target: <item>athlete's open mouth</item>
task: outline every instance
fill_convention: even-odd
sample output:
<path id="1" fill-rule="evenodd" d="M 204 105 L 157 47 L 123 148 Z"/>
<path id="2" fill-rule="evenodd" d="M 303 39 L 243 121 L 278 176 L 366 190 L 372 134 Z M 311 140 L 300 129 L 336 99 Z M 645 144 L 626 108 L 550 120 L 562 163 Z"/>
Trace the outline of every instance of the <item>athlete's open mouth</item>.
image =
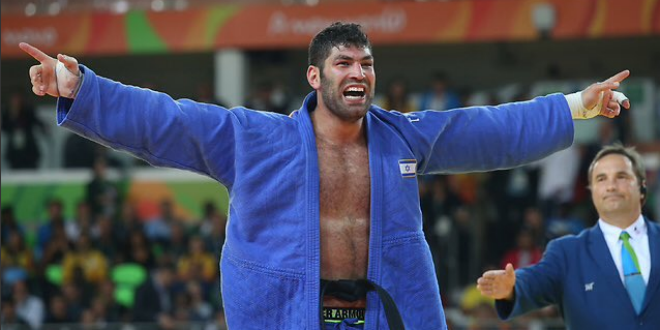
<path id="1" fill-rule="evenodd" d="M 344 90 L 343 94 L 347 99 L 352 100 L 358 100 L 364 98 L 366 94 L 365 89 L 366 91 L 365 87 L 361 86 L 349 86 Z"/>

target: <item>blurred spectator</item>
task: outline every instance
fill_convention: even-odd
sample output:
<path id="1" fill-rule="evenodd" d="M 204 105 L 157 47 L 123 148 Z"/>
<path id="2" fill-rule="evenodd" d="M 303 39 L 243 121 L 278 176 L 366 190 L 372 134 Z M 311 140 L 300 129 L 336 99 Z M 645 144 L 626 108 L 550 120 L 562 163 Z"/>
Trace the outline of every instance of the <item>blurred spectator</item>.
<path id="1" fill-rule="evenodd" d="M 134 322 L 162 322 L 167 323 L 171 322 L 171 318 L 166 316 L 172 316 L 174 304 L 174 295 L 175 275 L 173 269 L 168 265 L 157 268 L 149 278 L 136 290 L 134 308 Z"/>
<path id="2" fill-rule="evenodd" d="M 91 309 L 85 309 L 81 315 L 81 317 L 80 322 L 82 326 L 82 329 L 87 330 L 98 330 L 102 329 L 104 325 L 102 324 L 97 324 L 96 317 L 94 313 Z"/>
<path id="3" fill-rule="evenodd" d="M 172 231 L 171 224 L 181 222 L 174 214 L 174 206 L 171 200 L 167 199 L 163 199 L 160 204 L 160 213 L 159 217 L 149 219 L 145 225 L 145 232 L 148 238 L 153 241 L 164 243 L 171 239 Z"/>
<path id="4" fill-rule="evenodd" d="M 439 274 L 445 274 L 455 267 L 455 251 L 452 247 L 456 240 L 451 235 L 454 229 L 454 224 L 452 220 L 452 216 L 456 208 L 461 207 L 461 202 L 457 195 L 449 189 L 446 176 L 435 176 L 431 177 L 423 177 L 419 179 L 420 185 L 420 203 L 422 211 L 423 221 L 423 230 L 431 250 L 435 263 L 437 279 L 442 287 L 449 287 L 449 276 L 442 276 Z"/>
<path id="5" fill-rule="evenodd" d="M 462 287 L 470 283 L 472 278 L 476 278 L 478 269 L 474 269 L 475 263 L 474 257 L 475 253 L 475 249 L 474 238 L 477 234 L 476 227 L 476 222 L 471 208 L 463 206 L 456 209 L 453 214 L 455 226 L 452 232 L 452 238 L 456 240 L 457 255 L 456 262 L 456 267 L 453 271 L 457 272 L 458 286 Z"/>
<path id="6" fill-rule="evenodd" d="M 65 256 L 63 263 L 63 270 L 64 282 L 68 283 L 74 280 L 74 272 L 76 268 L 82 269 L 84 280 L 94 284 L 97 284 L 105 280 L 108 274 L 108 262 L 105 256 L 100 252 L 92 247 L 90 236 L 86 233 L 81 235 L 76 243 L 76 248 Z"/>
<path id="7" fill-rule="evenodd" d="M 483 296 L 479 291 L 475 285 L 468 285 L 462 292 L 459 305 L 462 312 L 467 317 L 468 325 L 467 329 L 472 330 L 493 329 L 497 329 L 497 327 L 487 327 L 497 320 L 497 316 L 493 310 L 494 300 L 490 298 Z M 486 267 L 487 270 L 494 269 L 491 267 Z"/>
<path id="8" fill-rule="evenodd" d="M 482 295 L 476 285 L 470 284 L 466 286 L 461 295 L 459 305 L 464 314 L 470 316 L 474 314 L 473 312 L 477 309 L 479 305 L 484 304 L 491 308 L 493 307 L 495 302 L 494 299 Z M 496 269 L 493 265 L 488 265 L 483 268 L 483 271 L 486 271 Z"/>
<path id="9" fill-rule="evenodd" d="M 507 201 L 501 206 L 509 210 L 500 216 L 512 217 L 517 223 L 519 221 L 525 208 L 534 205 L 538 204 L 539 169 L 535 166 L 524 166 L 505 171 L 501 171 L 509 174 L 505 184 L 506 192 L 503 196 Z M 496 189 L 493 193 L 498 194 Z"/>
<path id="10" fill-rule="evenodd" d="M 475 284 L 470 284 L 466 286 L 461 295 L 459 305 L 460 309 L 467 318 L 467 330 L 495 330 L 500 329 L 497 325 L 497 316 L 493 308 L 495 301 L 491 298 L 483 296 Z M 485 271 L 495 269 L 493 265 L 488 265 L 482 269 Z"/>
<path id="11" fill-rule="evenodd" d="M 16 308 L 13 301 L 8 297 L 2 297 L 2 304 L 0 310 L 0 323 L 3 330 L 14 330 L 25 329 L 28 325 L 27 321 L 18 315 Z"/>
<path id="12" fill-rule="evenodd" d="M 177 221 L 175 221 L 170 223 L 170 236 L 168 240 L 160 242 L 158 246 L 159 250 L 159 254 L 157 256 L 157 262 L 161 264 L 165 263 L 170 264 L 174 264 L 187 252 L 188 240 L 187 230 L 183 224 Z"/>
<path id="13" fill-rule="evenodd" d="M 576 235 L 580 233 L 585 227 L 583 220 L 572 215 L 571 212 L 571 203 L 563 203 L 557 207 L 556 215 L 548 218 L 546 226 L 546 232 L 549 239 L 552 239 L 571 234 Z"/>
<path id="14" fill-rule="evenodd" d="M 218 274 L 217 258 L 216 257 L 204 250 L 204 243 L 200 237 L 195 236 L 190 239 L 189 246 L 189 254 L 183 256 L 179 259 L 177 267 L 178 269 L 178 276 L 180 281 L 189 281 L 200 277 L 206 284 L 211 283 L 217 278 Z"/>
<path id="15" fill-rule="evenodd" d="M 124 246 L 123 257 L 126 262 L 131 262 L 140 264 L 146 268 L 149 269 L 153 268 L 156 264 L 155 257 L 152 250 L 152 244 L 142 231 L 134 230 L 129 233 L 129 237 Z"/>
<path id="16" fill-rule="evenodd" d="M 587 164 L 586 168 L 588 169 L 589 159 L 593 159 L 600 149 L 605 146 L 617 142 L 618 137 L 617 136 L 614 125 L 611 121 L 600 121 L 598 129 L 598 133 L 595 141 L 590 143 L 585 146 L 588 151 L 585 156 L 585 160 Z"/>
<path id="17" fill-rule="evenodd" d="M 477 200 L 477 190 L 479 187 L 479 183 L 482 179 L 482 174 L 478 173 L 474 173 L 470 174 L 456 174 L 447 176 L 447 182 L 450 190 L 460 199 L 461 203 L 465 204 L 474 205 Z"/>
<path id="18" fill-rule="evenodd" d="M 124 307 L 120 306 L 115 298 L 115 291 L 116 287 L 114 282 L 110 279 L 106 279 L 98 284 L 96 298 L 92 301 L 100 301 L 99 307 L 104 305 L 105 316 L 106 320 L 113 322 L 123 321 L 130 322 L 131 318 L 127 318 L 128 312 Z"/>
<path id="19" fill-rule="evenodd" d="M 130 240 L 134 232 L 141 233 L 143 232 L 143 225 L 137 214 L 134 204 L 126 202 L 122 204 L 120 213 L 118 214 L 118 218 L 114 225 L 114 229 L 116 241 L 115 243 L 118 250 L 116 255 L 114 261 L 117 264 L 128 262 L 132 259 L 133 252 L 130 246 L 131 244 Z"/>
<path id="20" fill-rule="evenodd" d="M 115 322 L 119 320 L 118 314 L 118 310 L 115 304 L 112 296 L 105 296 L 100 294 L 92 299 L 91 308 L 93 313 L 97 324 L 106 324 Z"/>
<path id="21" fill-rule="evenodd" d="M 495 105 L 501 103 L 496 94 L 491 92 L 483 91 L 475 91 L 469 88 L 467 88 L 460 93 L 461 99 L 461 105 L 466 107 L 473 106 Z M 527 98 L 522 100 L 527 100 Z"/>
<path id="22" fill-rule="evenodd" d="M 202 234 L 201 236 L 205 243 L 205 249 L 213 253 L 218 258 L 221 254 L 223 245 L 225 240 L 226 218 L 224 214 L 218 212 L 213 214 L 211 219 L 212 225 L 210 232 Z"/>
<path id="23" fill-rule="evenodd" d="M 554 215 L 559 205 L 573 201 L 574 194 L 574 190 L 580 163 L 580 155 L 577 145 L 572 145 L 571 147 L 555 153 L 539 161 L 540 168 L 539 179 L 539 197 L 542 207 L 542 211 L 546 219 Z"/>
<path id="24" fill-rule="evenodd" d="M 56 227 L 52 237 L 43 252 L 42 257 L 39 261 L 38 266 L 38 273 L 37 281 L 40 285 L 42 297 L 47 300 L 50 296 L 58 291 L 57 283 L 53 283 L 46 276 L 50 266 L 56 269 L 61 269 L 60 266 L 64 259 L 71 249 L 70 244 L 62 227 Z M 80 283 L 77 285 L 81 285 L 84 283 Z"/>
<path id="25" fill-rule="evenodd" d="M 619 116 L 615 118 L 611 121 L 614 125 L 618 138 L 621 143 L 625 145 L 629 145 L 635 142 L 635 137 L 634 122 L 630 111 L 621 111 Z"/>
<path id="26" fill-rule="evenodd" d="M 544 248 L 547 241 L 547 237 L 545 229 L 545 221 L 541 212 L 537 207 L 529 207 L 524 211 L 523 220 L 523 227 L 532 235 L 533 245 L 540 248 Z"/>
<path id="27" fill-rule="evenodd" d="M 92 231 L 92 236 L 94 239 L 94 245 L 111 263 L 119 261 L 120 253 L 120 239 L 117 235 L 113 221 L 108 216 L 102 215 L 97 216 L 96 224 Z"/>
<path id="28" fill-rule="evenodd" d="M 82 324 L 82 328 L 86 330 L 99 330 L 106 329 L 110 327 L 110 323 L 113 323 L 115 320 L 111 314 L 106 298 L 97 296 L 93 299 L 89 308 L 83 311 L 81 316 L 80 323 Z"/>
<path id="29" fill-rule="evenodd" d="M 492 217 L 487 218 L 486 230 L 487 248 L 484 252 L 487 263 L 498 264 L 505 253 L 516 245 L 511 238 L 511 233 L 516 233 L 524 221 L 526 209 L 537 205 L 538 170 L 533 166 L 525 166 L 512 169 L 492 172 L 487 174 L 488 178 L 482 185 L 485 191 L 483 196 L 485 204 L 489 204 L 493 212 Z M 540 232 L 535 233 L 545 238 L 545 227 L 541 226 L 537 228 Z"/>
<path id="30" fill-rule="evenodd" d="M 217 311 L 215 314 L 215 319 L 211 322 L 207 323 L 203 330 L 225 330 L 227 329 L 224 312 L 222 311 Z"/>
<path id="31" fill-rule="evenodd" d="M 39 329 L 43 323 L 45 316 L 45 308 L 42 299 L 31 294 L 28 289 L 25 281 L 17 281 L 13 287 L 12 293 L 16 309 L 16 313 L 19 317 L 27 322 L 32 329 Z"/>
<path id="32" fill-rule="evenodd" d="M 23 229 L 16 221 L 14 214 L 14 210 L 12 206 L 4 206 L 1 211 L 0 226 L 0 233 L 2 242 L 6 242 L 11 233 L 18 232 L 21 236 L 24 235 Z"/>
<path id="33" fill-rule="evenodd" d="M 47 243 L 42 254 L 39 264 L 39 272 L 42 276 L 45 270 L 49 265 L 54 264 L 58 264 L 63 262 L 64 258 L 69 252 L 71 248 L 69 241 L 68 241 L 63 227 L 56 227 L 53 233 L 51 239 Z"/>
<path id="34" fill-rule="evenodd" d="M 20 280 L 26 280 L 34 275 L 36 270 L 33 253 L 25 244 L 23 236 L 18 232 L 14 231 L 11 232 L 8 240 L 3 242 L 2 248 L 0 250 L 0 264 L 2 268 L 2 277 L 3 285 L 10 285 L 14 282 Z"/>
<path id="35" fill-rule="evenodd" d="M 83 296 L 80 291 L 76 283 L 63 283 L 61 289 L 62 294 L 67 310 L 67 314 L 74 320 L 79 321 L 81 317 L 84 307 L 90 303 L 83 300 Z"/>
<path id="36" fill-rule="evenodd" d="M 289 98 L 282 86 L 276 85 L 269 81 L 264 81 L 257 84 L 252 96 L 246 103 L 246 107 L 253 109 L 278 113 L 283 114 L 289 114 Z"/>
<path id="37" fill-rule="evenodd" d="M 122 204 L 121 210 L 117 224 L 117 230 L 118 236 L 126 238 L 130 232 L 135 231 L 143 231 L 143 225 L 141 220 L 138 216 L 135 204 L 126 202 Z"/>
<path id="38" fill-rule="evenodd" d="M 174 315 L 168 314 L 161 314 L 158 316 L 157 325 L 158 323 L 158 328 L 162 330 L 183 330 L 178 328 L 177 327 L 177 322 L 173 316 Z"/>
<path id="39" fill-rule="evenodd" d="M 93 221 L 91 213 L 91 209 L 88 202 L 84 200 L 79 202 L 76 207 L 76 212 L 73 220 L 65 222 L 65 228 L 66 234 L 68 239 L 72 241 L 76 241 L 82 232 L 90 232 L 92 228 Z"/>
<path id="40" fill-rule="evenodd" d="M 112 217 L 115 215 L 119 202 L 119 195 L 118 190 L 114 184 L 107 179 L 107 173 L 106 160 L 102 156 L 95 159 L 93 171 L 93 179 L 87 184 L 86 191 L 87 200 L 90 206 L 93 220 L 97 216 L 101 214 Z"/>
<path id="41" fill-rule="evenodd" d="M 198 228 L 199 234 L 203 236 L 207 236 L 211 234 L 213 230 L 214 225 L 213 223 L 215 215 L 219 212 L 214 202 L 210 200 L 204 201 L 203 210 L 203 214 L 202 218 L 198 222 Z"/>
<path id="42" fill-rule="evenodd" d="M 422 194 L 421 202 L 425 217 L 425 226 L 428 222 L 429 225 L 427 233 L 435 233 L 441 235 L 447 231 L 435 227 L 439 221 L 445 220 L 449 221 L 450 217 L 457 208 L 463 205 L 462 202 L 455 192 L 450 189 L 447 176 L 437 177 L 429 178 L 423 185 L 428 190 Z"/>
<path id="43" fill-rule="evenodd" d="M 439 72 L 433 75 L 431 84 L 429 90 L 422 95 L 419 108 L 421 110 L 431 109 L 440 111 L 452 109 L 460 107 L 461 105 L 459 96 L 452 89 L 445 73 Z"/>
<path id="44" fill-rule="evenodd" d="M 271 92 L 270 100 L 273 107 L 273 112 L 288 115 L 291 111 L 290 107 L 291 99 L 286 87 L 280 82 L 276 81 L 273 85 Z"/>
<path id="45" fill-rule="evenodd" d="M 61 200 L 57 199 L 53 199 L 48 202 L 47 210 L 48 212 L 48 217 L 45 222 L 39 227 L 37 235 L 37 246 L 39 255 L 43 251 L 51 239 L 55 231 L 65 231 L 64 224 L 63 204 Z"/>
<path id="46" fill-rule="evenodd" d="M 77 320 L 74 320 L 68 312 L 65 299 L 60 295 L 54 295 L 50 299 L 49 307 L 45 323 L 50 324 L 63 324 L 77 322 Z"/>
<path id="47" fill-rule="evenodd" d="M 7 139 L 7 149 L 5 157 L 11 168 L 16 169 L 34 169 L 38 167 L 41 154 L 37 141 L 36 131 L 39 130 L 45 134 L 46 130 L 45 126 L 36 116 L 34 107 L 26 102 L 23 92 L 16 91 L 10 95 L 9 104 L 3 107 L 2 116 L 2 130 L 6 133 Z"/>
<path id="48" fill-rule="evenodd" d="M 394 79 L 389 83 L 384 100 L 382 107 L 387 110 L 393 110 L 398 111 L 404 113 L 408 113 L 413 112 L 417 110 L 415 106 L 410 98 L 408 89 L 408 85 L 404 79 L 399 77 Z"/>
<path id="49" fill-rule="evenodd" d="M 190 298 L 187 291 L 180 291 L 175 294 L 175 300 L 174 307 L 172 315 L 174 320 L 177 324 L 186 324 L 193 321 L 192 316 L 192 312 L 190 308 Z"/>
<path id="50" fill-rule="evenodd" d="M 196 101 L 213 104 L 218 105 L 223 107 L 227 107 L 226 103 L 220 100 L 214 96 L 212 85 L 208 83 L 198 84 L 197 90 Z"/>
<path id="51" fill-rule="evenodd" d="M 190 304 L 191 320 L 195 322 L 204 322 L 211 321 L 213 316 L 213 310 L 212 305 L 205 301 L 204 295 L 202 291 L 202 287 L 199 283 L 195 282 L 188 282 L 186 286 L 187 293 L 190 300 Z"/>
<path id="52" fill-rule="evenodd" d="M 103 147 L 85 138 L 75 134 L 69 134 L 64 142 L 63 153 L 64 153 L 63 160 L 63 164 L 64 168 L 83 168 L 88 169 L 93 168 L 94 160 L 105 152 Z"/>
<path id="53" fill-rule="evenodd" d="M 203 210 L 203 218 L 198 221 L 198 232 L 204 241 L 205 249 L 213 253 L 217 256 L 219 256 L 225 239 L 225 234 L 226 216 L 219 211 L 213 201 L 208 200 L 204 203 Z"/>
<path id="54" fill-rule="evenodd" d="M 541 260 L 542 252 L 539 247 L 535 246 L 533 236 L 530 230 L 523 228 L 519 232 L 516 238 L 516 247 L 508 251 L 504 256 L 500 264 L 502 268 L 505 268 L 508 263 L 511 263 L 516 269 L 536 264 Z"/>

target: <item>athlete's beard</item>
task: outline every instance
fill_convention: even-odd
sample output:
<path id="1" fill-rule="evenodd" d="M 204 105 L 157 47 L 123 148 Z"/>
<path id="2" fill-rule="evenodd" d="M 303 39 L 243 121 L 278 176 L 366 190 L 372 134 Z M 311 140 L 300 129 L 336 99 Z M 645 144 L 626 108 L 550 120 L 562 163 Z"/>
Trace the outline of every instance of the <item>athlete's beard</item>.
<path id="1" fill-rule="evenodd" d="M 343 94 L 340 88 L 337 89 L 333 88 L 334 82 L 332 79 L 328 79 L 321 71 L 321 93 L 323 101 L 328 110 L 343 121 L 354 122 L 364 117 L 368 111 L 373 101 L 372 86 L 368 86 L 370 87 L 369 91 L 365 91 L 365 97 L 366 101 L 363 105 L 359 105 L 350 106 L 343 103 Z"/>

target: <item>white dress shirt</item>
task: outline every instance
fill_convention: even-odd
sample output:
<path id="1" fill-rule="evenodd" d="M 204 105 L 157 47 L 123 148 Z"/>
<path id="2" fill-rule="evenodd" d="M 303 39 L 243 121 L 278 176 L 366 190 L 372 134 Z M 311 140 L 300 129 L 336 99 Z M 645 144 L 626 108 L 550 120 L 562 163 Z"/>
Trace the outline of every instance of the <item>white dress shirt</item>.
<path id="1" fill-rule="evenodd" d="M 644 281 L 648 286 L 651 264 L 650 251 L 647 231 L 647 227 L 641 214 L 638 219 L 630 226 L 624 230 L 630 235 L 629 242 L 636 254 Z M 620 276 L 621 280 L 625 285 L 623 271 L 621 251 L 623 243 L 619 236 L 623 231 L 621 228 L 611 225 L 600 219 L 598 223 L 603 234 L 608 247 Z"/>
<path id="2" fill-rule="evenodd" d="M 36 296 L 30 295 L 25 300 L 21 302 L 17 302 L 16 307 L 16 314 L 28 323 L 32 329 L 39 329 L 42 325 L 46 315 L 45 307 L 43 302 L 40 298 Z"/>

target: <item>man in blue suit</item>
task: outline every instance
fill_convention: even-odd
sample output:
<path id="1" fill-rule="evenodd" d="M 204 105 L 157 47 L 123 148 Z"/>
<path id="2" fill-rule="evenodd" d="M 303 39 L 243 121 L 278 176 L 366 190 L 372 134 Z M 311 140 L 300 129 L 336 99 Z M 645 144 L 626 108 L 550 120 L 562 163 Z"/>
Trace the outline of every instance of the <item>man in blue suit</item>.
<path id="1" fill-rule="evenodd" d="M 605 147 L 596 155 L 589 168 L 589 186 L 594 204 L 600 218 L 598 224 L 576 236 L 567 236 L 551 241 L 541 262 L 536 265 L 514 271 L 513 266 L 509 263 L 504 270 L 487 271 L 478 280 L 478 287 L 483 295 L 496 299 L 496 309 L 500 318 L 507 320 L 536 309 L 553 304 L 557 304 L 569 330 L 599 329 L 604 330 L 660 329 L 660 226 L 641 215 L 642 206 L 646 198 L 645 173 L 640 155 L 631 148 L 615 145 Z"/>

